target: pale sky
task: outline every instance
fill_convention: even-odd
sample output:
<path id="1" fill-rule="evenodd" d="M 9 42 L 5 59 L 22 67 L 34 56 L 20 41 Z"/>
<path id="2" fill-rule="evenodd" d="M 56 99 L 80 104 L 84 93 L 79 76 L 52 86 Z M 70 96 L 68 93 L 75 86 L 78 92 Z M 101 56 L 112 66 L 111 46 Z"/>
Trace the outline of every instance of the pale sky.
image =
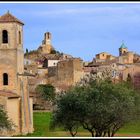
<path id="1" fill-rule="evenodd" d="M 44 37 L 44 33 L 48 31 L 52 33 L 52 44 L 55 49 L 61 52 L 73 55 L 75 57 L 79 57 L 86 61 L 91 61 L 96 54 L 102 52 L 107 52 L 113 55 L 118 56 L 118 49 L 123 41 L 130 51 L 136 52 L 140 55 L 140 3 L 93 3 L 72 3 L 0 3 L 0 16 L 4 14 L 8 11 L 16 17 L 25 23 L 24 28 L 24 50 L 28 49 L 29 50 L 37 49 L 41 44 Z"/>

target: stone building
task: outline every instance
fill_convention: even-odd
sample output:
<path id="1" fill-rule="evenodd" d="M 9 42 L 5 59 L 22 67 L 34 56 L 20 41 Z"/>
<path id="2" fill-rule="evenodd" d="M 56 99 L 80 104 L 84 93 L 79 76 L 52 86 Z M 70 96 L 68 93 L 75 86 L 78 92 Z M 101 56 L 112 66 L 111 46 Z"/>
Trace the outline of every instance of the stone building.
<path id="1" fill-rule="evenodd" d="M 126 47 L 124 43 L 123 42 L 119 49 L 119 56 L 121 56 L 128 52 L 128 48 Z"/>
<path id="2" fill-rule="evenodd" d="M 93 59 L 93 61 L 88 64 L 89 65 L 84 66 L 84 72 L 85 74 L 89 74 L 94 72 L 95 73 L 99 73 L 103 71 L 105 70 L 103 69 L 109 69 L 111 73 L 111 77 L 114 82 L 118 82 L 124 80 L 126 81 L 128 76 L 128 75 L 132 78 L 132 82 L 133 84 L 136 88 L 140 87 L 140 55 L 128 50 L 128 49 L 123 42 L 119 48 L 119 56 L 114 57 L 113 58 L 111 54 L 104 52 L 100 53 L 95 56 L 97 57 Z"/>
<path id="3" fill-rule="evenodd" d="M 127 81 L 128 76 L 130 79 L 131 77 L 131 81 L 134 87 L 140 89 L 140 63 L 134 63 L 136 64 L 128 65 L 122 72 L 122 77 L 124 81 Z"/>
<path id="4" fill-rule="evenodd" d="M 24 61 L 23 40 L 23 27 L 24 23 L 19 20 L 8 12 L 7 13 L 0 17 L 0 78 L 0 103 L 7 112 L 8 116 L 12 121 L 15 125 L 14 131 L 12 132 L 7 132 L 6 135 L 12 135 L 23 134 L 32 133 L 33 131 L 33 120 L 32 101 L 32 97 L 29 96 L 28 83 L 28 74 L 24 72 Z"/>
<path id="5" fill-rule="evenodd" d="M 74 58 L 70 59 L 58 62 L 57 69 L 57 80 L 59 83 L 59 84 L 71 86 L 72 85 L 74 85 L 81 80 L 84 74 L 83 67 L 83 63 L 81 59 L 77 58 Z"/>
<path id="6" fill-rule="evenodd" d="M 128 51 L 128 49 L 125 45 L 123 42 L 119 49 L 119 63 L 124 64 L 133 64 L 134 60 L 134 53 L 130 51 Z"/>
<path id="7" fill-rule="evenodd" d="M 101 52 L 103 53 L 96 54 L 96 62 L 103 62 L 107 60 L 110 60 L 115 59 L 115 56 L 112 55 L 106 52 Z"/>
<path id="8" fill-rule="evenodd" d="M 106 52 L 104 52 L 97 54 L 96 55 L 95 59 L 92 60 L 96 63 L 102 63 L 102 64 L 107 62 L 108 63 L 113 61 L 111 60 L 115 61 L 114 60 L 118 63 L 123 64 L 134 64 L 132 63 L 140 61 L 140 56 L 139 56 L 135 54 L 131 51 L 129 51 L 127 47 L 126 47 L 124 43 L 122 43 L 119 49 L 119 56 L 117 56 L 117 57 L 110 54 Z"/>
<path id="9" fill-rule="evenodd" d="M 43 39 L 42 44 L 38 49 L 38 51 L 42 53 L 43 54 L 50 54 L 53 49 L 52 45 L 51 44 L 51 33 L 50 32 L 46 32 L 44 35 L 44 41 Z"/>

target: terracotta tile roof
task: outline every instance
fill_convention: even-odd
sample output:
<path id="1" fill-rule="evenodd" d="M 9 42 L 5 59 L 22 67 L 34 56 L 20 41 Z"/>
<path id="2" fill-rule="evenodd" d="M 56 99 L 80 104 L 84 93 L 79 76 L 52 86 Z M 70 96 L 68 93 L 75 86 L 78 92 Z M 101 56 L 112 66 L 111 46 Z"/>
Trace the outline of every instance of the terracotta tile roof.
<path id="1" fill-rule="evenodd" d="M 50 60 L 58 60 L 63 56 L 56 54 L 47 54 L 45 55 L 44 53 L 44 58 Z"/>
<path id="2" fill-rule="evenodd" d="M 24 25 L 24 23 L 19 20 L 8 12 L 2 16 L 0 16 L 0 23 L 9 22 L 16 22 L 21 24 Z"/>
<path id="3" fill-rule="evenodd" d="M 3 96 L 9 98 L 19 98 L 20 96 L 15 93 L 12 92 L 7 90 L 0 90 L 0 96 Z"/>

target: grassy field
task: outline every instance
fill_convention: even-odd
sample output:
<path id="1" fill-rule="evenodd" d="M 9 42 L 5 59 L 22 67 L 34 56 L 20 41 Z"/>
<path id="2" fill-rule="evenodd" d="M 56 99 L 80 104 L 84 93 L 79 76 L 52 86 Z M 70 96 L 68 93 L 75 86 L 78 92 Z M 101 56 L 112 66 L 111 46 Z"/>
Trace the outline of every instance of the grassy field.
<path id="1" fill-rule="evenodd" d="M 54 131 L 50 131 L 49 129 L 49 125 L 50 121 L 51 113 L 47 112 L 34 112 L 34 128 L 35 130 L 33 134 L 29 134 L 25 136 L 30 137 L 71 137 L 70 133 L 65 131 L 61 128 L 57 129 Z M 126 125 L 121 129 L 120 129 L 116 135 L 118 137 L 140 137 L 140 120 L 136 120 L 138 121 L 134 121 Z M 77 134 L 76 136 L 79 137 L 91 137 L 91 135 L 88 131 L 80 129 L 80 130 Z"/>

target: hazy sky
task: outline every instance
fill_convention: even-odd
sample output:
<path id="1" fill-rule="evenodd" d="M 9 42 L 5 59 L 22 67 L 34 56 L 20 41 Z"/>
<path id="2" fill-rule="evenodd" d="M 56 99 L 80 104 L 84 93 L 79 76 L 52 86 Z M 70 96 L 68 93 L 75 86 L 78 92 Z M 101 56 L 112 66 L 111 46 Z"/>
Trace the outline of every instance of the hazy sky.
<path id="1" fill-rule="evenodd" d="M 24 28 L 24 51 L 27 47 L 30 50 L 37 49 L 41 43 L 44 38 L 44 33 L 48 31 L 52 33 L 52 44 L 55 49 L 61 52 L 67 53 L 72 55 L 76 57 L 80 57 L 86 61 L 91 61 L 96 54 L 102 52 L 107 52 L 112 54 L 116 56 L 118 55 L 118 50 L 123 40 L 128 49 L 132 51 L 136 52 L 140 54 L 140 3 L 0 3 L 0 16 L 4 14 L 9 10 L 12 14 L 25 23 Z"/>

